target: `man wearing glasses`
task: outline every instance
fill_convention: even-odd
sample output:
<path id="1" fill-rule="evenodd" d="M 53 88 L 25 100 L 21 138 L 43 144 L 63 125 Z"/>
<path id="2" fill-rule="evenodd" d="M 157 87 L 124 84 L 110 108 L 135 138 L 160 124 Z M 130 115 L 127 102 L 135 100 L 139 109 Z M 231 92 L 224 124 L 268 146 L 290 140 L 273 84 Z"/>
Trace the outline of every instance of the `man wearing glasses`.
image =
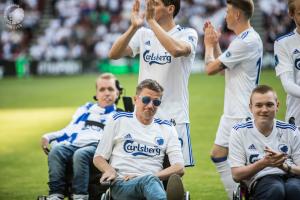
<path id="1" fill-rule="evenodd" d="M 152 79 L 157 81 L 165 90 L 162 104 L 158 110 L 157 115 L 172 121 L 177 131 L 182 147 L 183 154 L 185 162 L 185 166 L 193 166 L 194 162 L 190 137 L 189 116 L 189 105 L 188 82 L 195 56 L 198 37 L 197 32 L 191 28 L 182 27 L 176 24 L 174 19 L 180 10 L 180 0 L 146 0 L 146 5 L 145 14 L 140 11 L 140 0 L 135 0 L 132 8 L 131 17 L 131 24 L 125 33 L 120 36 L 114 43 L 109 53 L 110 59 L 118 59 L 125 56 L 135 57 L 138 53 L 140 62 L 139 71 L 139 83 L 146 79 Z M 143 27 L 146 18 L 148 27 Z"/>
<path id="2" fill-rule="evenodd" d="M 182 176 L 184 172 L 184 162 L 179 140 L 175 129 L 169 121 L 160 119 L 153 117 L 156 113 L 157 109 L 160 105 L 163 92 L 163 88 L 155 81 L 150 79 L 146 79 L 137 86 L 135 100 L 135 113 L 120 112 L 112 116 L 112 118 L 107 124 L 103 133 L 103 137 L 98 146 L 94 158 L 94 164 L 103 174 L 99 182 L 112 181 L 111 193 L 113 199 L 159 199 L 167 199 L 167 195 L 161 181 L 166 180 L 170 177 L 167 191 L 168 195 L 168 199 L 183 199 L 184 193 L 182 182 L 178 175 Z M 170 167 L 163 169 L 163 159 L 167 154 L 170 162 Z"/>

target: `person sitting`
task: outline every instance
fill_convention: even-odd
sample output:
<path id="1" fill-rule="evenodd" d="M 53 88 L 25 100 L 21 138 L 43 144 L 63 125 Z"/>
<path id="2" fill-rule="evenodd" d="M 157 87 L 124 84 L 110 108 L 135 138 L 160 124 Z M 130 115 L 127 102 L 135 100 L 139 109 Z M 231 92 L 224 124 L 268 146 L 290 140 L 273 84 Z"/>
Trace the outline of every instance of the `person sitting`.
<path id="1" fill-rule="evenodd" d="M 72 189 L 74 200 L 87 200 L 89 196 L 88 194 L 88 190 L 90 167 L 97 145 L 102 136 L 103 129 L 109 115 L 111 115 L 116 112 L 116 107 L 115 103 L 118 98 L 119 94 L 116 84 L 116 80 L 115 76 L 109 73 L 104 73 L 97 78 L 96 83 L 96 97 L 97 103 L 88 103 L 83 106 L 79 107 L 73 116 L 71 121 L 64 129 L 43 135 L 41 141 L 41 146 L 46 155 L 48 155 L 49 177 L 49 200 L 57 200 L 64 199 L 64 195 L 66 184 L 66 169 L 69 162 L 72 161 L 73 167 Z M 49 151 L 49 143 L 54 143 Z"/>
<path id="2" fill-rule="evenodd" d="M 250 99 L 250 108 L 254 119 L 234 126 L 231 135 L 229 145 L 229 161 L 234 180 L 238 182 L 244 182 L 247 186 L 253 198 L 263 200 L 271 199 L 274 200 L 294 200 L 299 199 L 300 193 L 300 134 L 296 126 L 275 119 L 279 104 L 276 93 L 271 87 L 264 85 L 260 85 L 253 90 Z"/>
<path id="3" fill-rule="evenodd" d="M 184 191 L 180 176 L 184 175 L 184 162 L 180 144 L 176 130 L 169 120 L 164 120 L 154 117 L 162 99 L 163 89 L 158 82 L 151 79 L 145 79 L 136 87 L 136 95 L 134 96 L 135 108 L 133 113 L 121 112 L 114 114 L 107 124 L 103 133 L 102 139 L 99 143 L 93 160 L 94 164 L 102 173 L 101 182 L 112 181 L 111 194 L 113 199 L 131 200 L 138 199 L 146 199 L 151 200 L 166 199 L 167 195 L 161 181 L 166 180 L 170 177 L 167 190 L 168 195 L 168 199 L 183 199 L 184 195 Z M 163 170 L 163 160 L 166 154 L 169 159 L 171 165 Z"/>

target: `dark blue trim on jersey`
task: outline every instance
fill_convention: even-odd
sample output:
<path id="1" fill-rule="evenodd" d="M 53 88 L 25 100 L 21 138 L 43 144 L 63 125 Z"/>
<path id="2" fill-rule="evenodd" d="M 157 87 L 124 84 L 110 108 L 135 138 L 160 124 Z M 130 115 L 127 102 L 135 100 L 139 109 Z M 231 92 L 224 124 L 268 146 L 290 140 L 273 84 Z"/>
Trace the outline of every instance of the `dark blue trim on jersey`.
<path id="1" fill-rule="evenodd" d="M 247 31 L 241 35 L 241 39 L 245 39 L 249 33 L 249 31 Z"/>
<path id="2" fill-rule="evenodd" d="M 276 128 L 285 129 L 290 129 L 294 131 L 298 128 L 295 126 L 295 125 L 280 121 L 276 121 Z"/>
<path id="3" fill-rule="evenodd" d="M 156 123 L 160 125 L 164 125 L 163 124 L 165 125 L 172 126 L 172 123 L 168 120 L 163 120 L 156 118 L 154 119 L 154 123 Z"/>
<path id="4" fill-rule="evenodd" d="M 77 124 L 81 121 L 86 121 L 88 117 L 90 114 L 91 113 L 84 113 L 79 117 L 78 117 L 74 124 Z"/>
<path id="5" fill-rule="evenodd" d="M 85 106 L 88 111 L 94 104 L 95 103 L 89 102 L 88 105 Z"/>
<path id="6" fill-rule="evenodd" d="M 194 162 L 192 150 L 191 140 L 190 135 L 190 131 L 189 124 L 187 123 L 184 125 L 186 126 L 186 130 L 188 142 L 189 154 L 189 158 L 190 162 L 189 165 L 185 165 L 185 167 L 190 166 L 194 166 Z"/>
<path id="7" fill-rule="evenodd" d="M 227 160 L 227 156 L 219 158 L 217 158 L 211 157 L 211 159 L 214 163 L 218 163 L 223 162 Z"/>
<path id="8" fill-rule="evenodd" d="M 233 126 L 233 129 L 237 130 L 241 128 L 249 128 L 247 129 L 253 128 L 253 121 L 249 121 L 245 123 L 236 124 L 238 125 Z"/>
<path id="9" fill-rule="evenodd" d="M 133 118 L 133 113 L 127 112 L 117 112 L 117 113 L 113 115 L 113 119 L 115 120 L 121 117 Z"/>
<path id="10" fill-rule="evenodd" d="M 276 40 L 278 43 L 278 41 L 290 36 L 294 35 L 296 33 L 293 32 L 289 32 L 291 33 L 288 33 L 277 38 Z"/>

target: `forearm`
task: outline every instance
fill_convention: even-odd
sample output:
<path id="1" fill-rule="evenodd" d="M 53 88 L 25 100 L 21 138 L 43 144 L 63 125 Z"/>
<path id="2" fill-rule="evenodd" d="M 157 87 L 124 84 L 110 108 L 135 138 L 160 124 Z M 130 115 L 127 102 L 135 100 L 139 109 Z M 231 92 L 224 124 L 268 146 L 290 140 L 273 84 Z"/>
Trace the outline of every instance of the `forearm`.
<path id="1" fill-rule="evenodd" d="M 249 179 L 259 172 L 259 171 L 263 170 L 266 166 L 263 162 L 264 161 L 260 160 L 252 164 L 245 166 L 239 167 L 235 167 L 231 168 L 232 175 L 234 180 L 238 182 Z"/>
<path id="2" fill-rule="evenodd" d="M 214 54 L 214 50 L 213 46 L 206 46 L 205 49 L 205 70 L 206 74 L 211 75 L 213 75 L 223 70 L 224 69 L 221 62 L 217 59 L 216 60 Z"/>
<path id="3" fill-rule="evenodd" d="M 286 72 L 282 74 L 281 73 L 280 77 L 283 87 L 286 93 L 287 93 L 297 98 L 300 98 L 300 86 L 295 83 L 294 80 L 293 73 L 291 72 Z"/>
<path id="4" fill-rule="evenodd" d="M 156 174 L 155 175 L 161 180 L 166 180 L 173 174 L 177 174 L 181 176 L 185 175 L 184 174 L 184 168 L 183 164 L 179 164 L 177 163 L 173 165 L 171 165 L 171 166 L 160 171 Z"/>
<path id="5" fill-rule="evenodd" d="M 217 58 L 222 54 L 222 53 L 219 43 L 217 43 L 214 47 L 214 57 Z"/>
<path id="6" fill-rule="evenodd" d="M 111 167 L 105 159 L 101 156 L 96 156 L 95 158 L 94 156 L 93 162 L 96 168 L 100 170 L 100 171 L 104 173 L 110 171 L 114 171 L 114 168 Z"/>
<path id="7" fill-rule="evenodd" d="M 186 42 L 178 40 L 175 39 L 168 35 L 167 33 L 155 20 L 151 19 L 152 20 L 148 20 L 148 23 L 157 38 L 167 51 L 174 57 L 186 56 L 190 54 L 191 53 L 191 49 L 190 45 Z"/>
<path id="8" fill-rule="evenodd" d="M 113 45 L 109 53 L 109 58 L 112 59 L 118 59 L 124 56 L 129 56 L 130 54 L 127 49 L 129 43 L 131 39 L 138 29 L 138 27 L 135 27 L 131 25 L 127 31 L 119 37 Z"/>

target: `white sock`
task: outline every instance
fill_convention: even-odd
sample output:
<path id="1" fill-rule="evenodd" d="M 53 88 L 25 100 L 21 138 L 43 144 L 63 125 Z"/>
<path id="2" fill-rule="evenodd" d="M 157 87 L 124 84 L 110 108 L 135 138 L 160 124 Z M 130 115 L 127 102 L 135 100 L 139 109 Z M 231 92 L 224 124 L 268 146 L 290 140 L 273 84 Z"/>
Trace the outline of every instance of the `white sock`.
<path id="1" fill-rule="evenodd" d="M 213 160 L 214 163 L 217 169 L 217 170 L 221 177 L 221 181 L 222 181 L 225 188 L 225 190 L 227 193 L 228 198 L 231 199 L 233 198 L 233 193 L 236 189 L 238 187 L 238 183 L 234 182 L 234 180 L 233 180 L 230 167 L 227 161 L 227 160 L 219 162 L 216 162 Z"/>

